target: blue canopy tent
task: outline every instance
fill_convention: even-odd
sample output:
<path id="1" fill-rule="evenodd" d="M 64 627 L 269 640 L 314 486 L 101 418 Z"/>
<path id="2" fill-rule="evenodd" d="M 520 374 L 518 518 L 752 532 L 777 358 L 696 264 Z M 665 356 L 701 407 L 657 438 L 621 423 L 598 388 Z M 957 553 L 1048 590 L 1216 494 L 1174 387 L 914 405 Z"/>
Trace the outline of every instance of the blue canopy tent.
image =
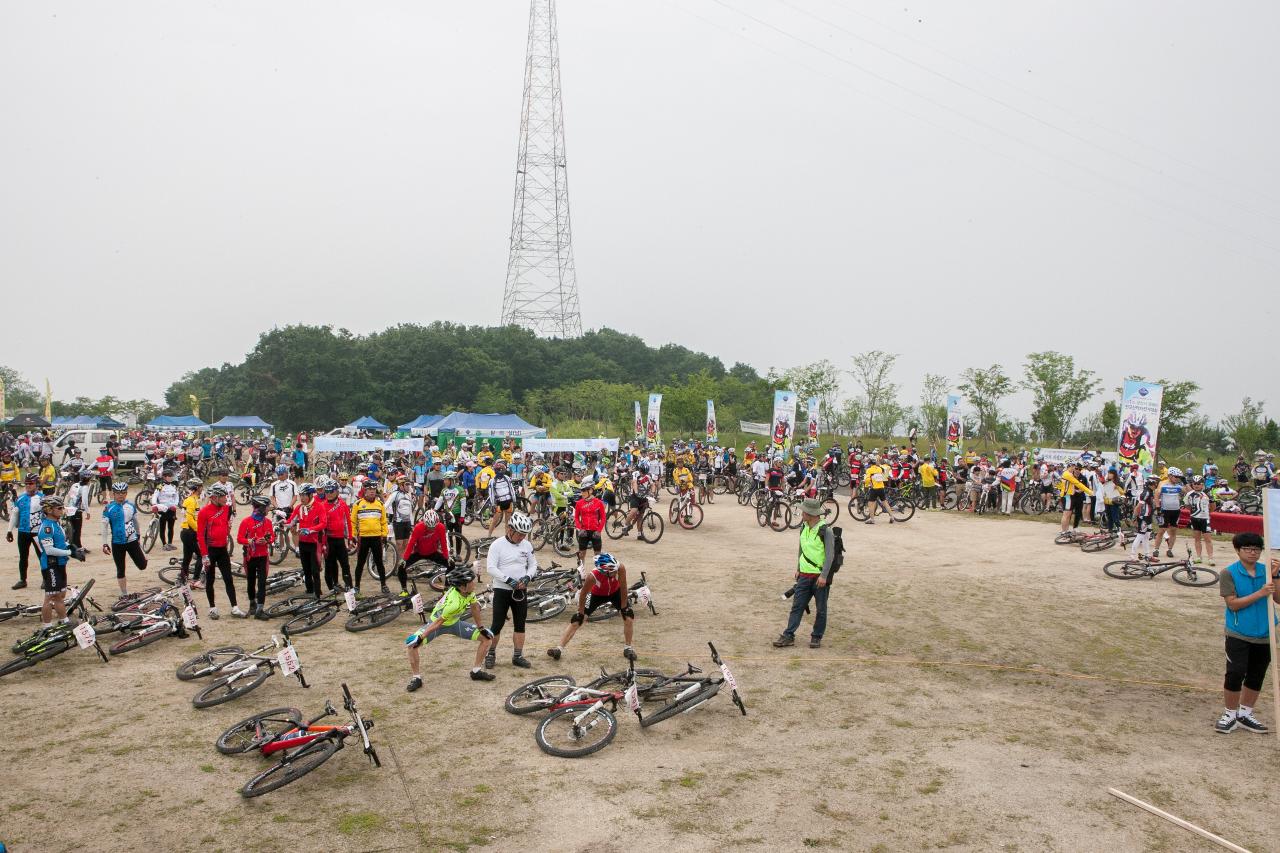
<path id="1" fill-rule="evenodd" d="M 113 429 L 124 428 L 124 424 L 106 415 L 101 416 L 81 415 L 72 417 L 66 416 L 55 416 L 52 420 L 52 427 L 59 429 L 90 428 Z"/>
<path id="2" fill-rule="evenodd" d="M 208 431 L 212 428 L 200 419 L 190 415 L 182 416 L 175 416 L 161 415 L 144 425 L 144 429 L 156 431 Z"/>
<path id="3" fill-rule="evenodd" d="M 444 416 L 422 414 L 409 423 L 400 425 L 397 430 L 408 431 L 412 434 L 423 434 L 429 430 L 433 425 L 442 420 Z"/>
<path id="4" fill-rule="evenodd" d="M 383 424 L 370 416 L 365 416 L 345 426 L 344 429 L 353 430 L 368 430 L 385 431 L 389 429 L 388 425 Z"/>
<path id="5" fill-rule="evenodd" d="M 270 430 L 273 426 L 256 416 L 226 416 L 211 425 L 213 428 L 222 429 L 251 429 Z"/>
<path id="6" fill-rule="evenodd" d="M 97 427 L 104 429 L 122 429 L 126 427 L 124 423 L 117 420 L 110 416 L 105 415 L 97 418 Z"/>
<path id="7" fill-rule="evenodd" d="M 492 413 L 484 414 L 453 412 L 432 425 L 427 431 L 435 436 L 443 432 L 451 432 L 457 435 L 511 437 L 524 438 L 545 437 L 545 430 L 529 423 L 515 414 L 502 414 Z"/>

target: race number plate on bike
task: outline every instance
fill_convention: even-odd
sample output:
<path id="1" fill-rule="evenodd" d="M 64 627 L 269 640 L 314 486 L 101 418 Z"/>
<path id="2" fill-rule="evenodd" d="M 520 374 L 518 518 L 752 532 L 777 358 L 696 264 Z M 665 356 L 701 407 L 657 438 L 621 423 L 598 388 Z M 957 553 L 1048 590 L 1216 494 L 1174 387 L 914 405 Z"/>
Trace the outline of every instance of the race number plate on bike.
<path id="1" fill-rule="evenodd" d="M 197 627 L 197 616 L 195 608 L 191 605 L 187 605 L 182 612 L 182 620 L 185 627 L 189 629 L 193 629 Z"/>
<path id="2" fill-rule="evenodd" d="M 733 675 L 727 666 L 723 664 L 720 664 L 720 669 L 726 683 L 734 692 L 739 688 Z"/>
<path id="3" fill-rule="evenodd" d="M 91 625 L 85 622 L 75 628 L 73 632 L 80 649 L 86 649 L 94 645 L 96 638 L 96 633 Z"/>
<path id="4" fill-rule="evenodd" d="M 423 614 L 425 607 L 422 597 L 420 593 L 415 593 L 410 599 L 413 609 L 416 614 Z"/>
<path id="5" fill-rule="evenodd" d="M 300 663 L 296 651 L 290 646 L 280 651 L 277 657 L 277 661 L 283 674 L 287 676 L 296 673 L 300 668 Z"/>
<path id="6" fill-rule="evenodd" d="M 638 697 L 638 685 L 632 684 L 625 692 L 624 696 L 628 706 L 633 712 L 639 712 L 641 707 L 640 701 Z"/>
<path id="7" fill-rule="evenodd" d="M 639 587 L 636 591 L 637 601 L 642 606 L 647 606 L 653 598 L 647 585 Z"/>
<path id="8" fill-rule="evenodd" d="M 357 601 L 355 592 L 351 589 L 347 589 L 344 594 L 344 601 L 349 612 L 355 612 Z"/>

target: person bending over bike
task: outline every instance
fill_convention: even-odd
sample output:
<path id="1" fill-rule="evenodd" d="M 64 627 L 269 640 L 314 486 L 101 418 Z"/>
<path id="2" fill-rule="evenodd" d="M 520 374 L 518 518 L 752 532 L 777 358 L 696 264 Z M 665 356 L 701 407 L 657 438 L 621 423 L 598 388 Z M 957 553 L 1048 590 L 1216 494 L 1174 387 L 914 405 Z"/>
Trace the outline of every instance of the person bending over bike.
<path id="1" fill-rule="evenodd" d="M 492 642 L 485 659 L 485 668 L 492 669 L 496 663 L 496 648 L 509 611 L 513 624 L 513 650 L 512 665 L 528 669 L 531 665 L 523 655 L 527 606 L 525 589 L 527 582 L 537 574 L 538 569 L 532 546 L 526 539 L 532 528 L 532 521 L 525 513 L 515 512 L 512 517 L 504 536 L 493 541 L 488 550 L 487 566 L 493 591 L 493 611 L 490 632 Z"/>
<path id="2" fill-rule="evenodd" d="M 412 676 L 406 688 L 407 692 L 414 692 L 422 686 L 419 647 L 443 634 L 450 634 L 466 640 L 479 640 L 474 663 L 470 674 L 471 680 L 490 681 L 496 679 L 493 674 L 484 670 L 482 664 L 492 640 L 490 629 L 477 627 L 481 619 L 481 612 L 475 596 L 475 575 L 470 569 L 453 569 L 446 577 L 448 589 L 432 610 L 430 622 L 407 637 L 405 643 Z M 460 617 L 469 612 L 471 621 L 462 621 Z"/>
<path id="3" fill-rule="evenodd" d="M 611 604 L 623 617 L 625 646 L 622 653 L 626 659 L 633 661 L 638 658 L 632 646 L 633 640 L 634 612 L 626 600 L 629 593 L 625 565 L 620 563 L 608 552 L 596 556 L 594 569 L 588 574 L 579 595 L 578 609 L 563 634 L 559 645 L 547 650 L 547 655 L 559 661 L 565 648 L 585 621 L 586 616 L 606 604 Z"/>
<path id="4" fill-rule="evenodd" d="M 423 515 L 421 519 L 414 527 L 409 538 L 404 558 L 398 568 L 402 585 L 407 585 L 407 568 L 420 561 L 429 561 L 441 567 L 448 567 L 450 559 L 446 527 L 435 510 L 428 509 Z"/>

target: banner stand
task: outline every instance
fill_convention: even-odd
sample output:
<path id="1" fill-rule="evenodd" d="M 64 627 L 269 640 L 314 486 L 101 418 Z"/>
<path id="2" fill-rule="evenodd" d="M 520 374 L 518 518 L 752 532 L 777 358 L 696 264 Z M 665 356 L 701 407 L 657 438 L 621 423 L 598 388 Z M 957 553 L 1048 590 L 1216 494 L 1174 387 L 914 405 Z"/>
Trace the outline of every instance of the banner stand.
<path id="1" fill-rule="evenodd" d="M 1264 569 L 1269 579 L 1272 573 L 1271 562 L 1273 553 L 1280 550 L 1280 541 L 1273 541 L 1273 536 L 1280 540 L 1280 489 L 1263 489 L 1266 496 L 1263 508 L 1263 527 L 1264 549 L 1262 557 Z M 1280 682 L 1277 678 L 1277 667 L 1276 604 L 1273 595 L 1267 595 L 1268 638 L 1271 658 L 1271 673 L 1273 692 L 1273 725 L 1280 725 Z"/>

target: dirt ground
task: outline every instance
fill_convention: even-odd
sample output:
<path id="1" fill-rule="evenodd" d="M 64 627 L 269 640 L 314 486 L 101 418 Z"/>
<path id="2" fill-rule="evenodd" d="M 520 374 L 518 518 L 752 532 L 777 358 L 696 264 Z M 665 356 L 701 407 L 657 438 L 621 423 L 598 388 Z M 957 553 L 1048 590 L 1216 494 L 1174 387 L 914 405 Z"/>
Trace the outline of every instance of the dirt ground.
<path id="1" fill-rule="evenodd" d="M 569 616 L 530 626 L 531 672 L 510 667 L 508 629 L 493 684 L 467 679 L 473 646 L 447 636 L 425 647 L 423 690 L 407 695 L 403 640 L 413 617 L 361 634 L 346 633 L 338 620 L 296 641 L 310 690 L 277 675 L 242 699 L 203 712 L 190 705 L 197 686 L 174 678 L 175 665 L 208 646 L 260 644 L 278 624 L 202 618 L 205 640 L 167 640 L 105 664 L 79 650 L 0 681 L 0 702 L 10 732 L 0 747 L 0 839 L 14 851 L 165 849 L 219 851 L 474 849 L 555 851 L 856 849 L 1085 850 L 1211 849 L 1206 842 L 1106 794 L 1114 786 L 1254 850 L 1280 850 L 1278 770 L 1277 736 L 1214 735 L 1223 660 L 1220 600 L 1216 590 L 1178 587 L 1169 578 L 1127 583 L 1105 578 L 1100 565 L 1113 557 L 1052 545 L 1052 525 L 928 512 L 901 526 L 843 523 L 849 554 L 831 595 L 830 623 L 822 650 L 807 649 L 807 625 L 791 650 L 770 647 L 784 623 L 797 536 L 758 528 L 751 512 L 721 497 L 697 531 L 668 530 L 655 547 L 626 540 L 614 547 L 632 575 L 647 571 L 660 614 L 640 613 L 636 633 L 642 665 L 676 670 L 688 659 L 711 671 L 705 642 L 713 640 L 736 673 L 750 713 L 741 718 L 725 694 L 691 713 L 645 730 L 623 711 L 615 743 L 587 759 L 565 760 L 543 755 L 534 742 L 535 721 L 503 712 L 503 697 L 533 677 L 562 672 L 580 678 L 623 666 L 620 622 L 588 624 L 559 664 L 544 656 Z M 375 771 L 356 748 L 347 748 L 305 779 L 255 801 L 242 800 L 237 788 L 266 764 L 259 756 L 221 757 L 212 742 L 224 728 L 258 710 L 289 704 L 314 714 L 345 680 L 377 725 L 372 734 L 385 766 Z M 110 601 L 115 572 L 98 553 L 73 569 L 73 579 L 95 576 L 99 603 Z M 5 646 L 36 626 L 25 618 L 0 624 Z M 16 573 L 11 549 L 1 563 L 6 581 Z M 1259 716 L 1274 723 L 1274 708 L 1264 699 Z M 0 597 L 37 601 L 33 589 Z M 129 567 L 131 583 L 154 579 Z M 98 543 L 96 518 L 87 544 Z"/>

